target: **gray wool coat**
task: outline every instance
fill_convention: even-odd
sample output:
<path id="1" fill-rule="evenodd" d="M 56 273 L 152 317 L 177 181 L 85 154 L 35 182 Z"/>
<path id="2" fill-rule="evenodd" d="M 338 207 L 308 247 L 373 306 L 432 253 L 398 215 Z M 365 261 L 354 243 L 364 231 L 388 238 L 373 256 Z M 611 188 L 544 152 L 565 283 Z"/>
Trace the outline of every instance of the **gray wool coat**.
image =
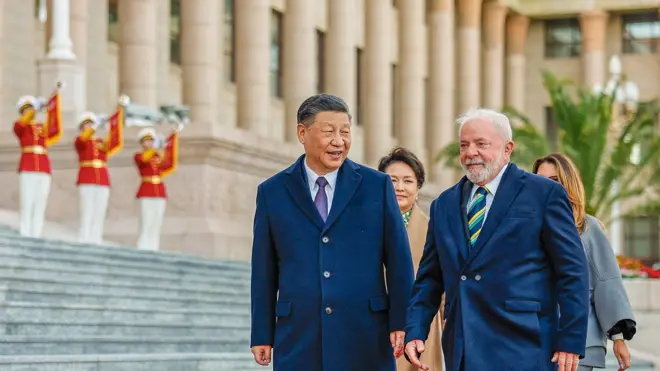
<path id="1" fill-rule="evenodd" d="M 621 274 L 616 258 L 606 234 L 598 220 L 587 214 L 586 219 L 586 228 L 581 237 L 584 249 L 588 259 L 590 271 L 590 310 L 587 333 L 586 354 L 585 359 L 581 360 L 580 364 L 593 367 L 604 368 L 606 351 L 607 337 L 606 333 L 618 322 L 625 319 L 634 320 L 634 316 L 623 282 Z"/>

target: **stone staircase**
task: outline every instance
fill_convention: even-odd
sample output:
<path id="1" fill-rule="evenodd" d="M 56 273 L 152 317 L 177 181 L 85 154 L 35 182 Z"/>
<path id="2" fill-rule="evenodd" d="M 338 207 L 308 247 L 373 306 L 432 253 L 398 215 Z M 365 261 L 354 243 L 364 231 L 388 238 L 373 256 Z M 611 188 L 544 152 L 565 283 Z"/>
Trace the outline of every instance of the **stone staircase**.
<path id="1" fill-rule="evenodd" d="M 119 246 L 93 246 L 21 237 L 12 229 L 0 225 L 0 371 L 237 371 L 268 370 L 255 363 L 249 350 L 249 267 L 248 263 L 215 261 L 191 256 L 154 252 L 147 252 Z"/>

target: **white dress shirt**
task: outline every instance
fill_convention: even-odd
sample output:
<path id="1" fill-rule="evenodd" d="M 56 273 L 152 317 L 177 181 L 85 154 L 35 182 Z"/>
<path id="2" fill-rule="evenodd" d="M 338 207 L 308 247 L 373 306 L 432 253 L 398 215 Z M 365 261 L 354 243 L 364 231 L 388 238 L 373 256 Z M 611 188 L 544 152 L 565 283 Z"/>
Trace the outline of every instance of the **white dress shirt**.
<path id="1" fill-rule="evenodd" d="M 484 213 L 484 220 L 483 222 L 484 224 L 493 201 L 503 175 L 508 166 L 508 162 L 501 170 L 495 178 L 485 185 L 485 187 L 488 191 L 486 198 L 486 209 Z M 466 209 L 466 213 L 468 213 L 476 192 L 480 186 L 474 183 L 473 185 Z"/>
<path id="2" fill-rule="evenodd" d="M 328 204 L 328 215 L 329 215 L 332 203 L 337 180 L 338 169 L 334 171 L 324 175 L 323 177 L 327 180 L 328 184 L 326 185 L 325 190 L 327 196 Z M 313 171 L 308 165 L 305 158 L 304 164 L 309 188 L 312 200 L 314 200 L 319 190 L 319 186 L 315 183 L 320 176 Z"/>

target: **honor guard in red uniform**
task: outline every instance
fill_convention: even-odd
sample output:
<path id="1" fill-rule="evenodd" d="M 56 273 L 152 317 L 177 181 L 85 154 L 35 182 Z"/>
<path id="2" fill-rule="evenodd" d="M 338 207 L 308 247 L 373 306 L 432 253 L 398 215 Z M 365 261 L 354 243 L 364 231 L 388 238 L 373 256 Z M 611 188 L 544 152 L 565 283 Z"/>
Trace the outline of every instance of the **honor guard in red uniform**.
<path id="1" fill-rule="evenodd" d="M 136 153 L 134 159 L 141 179 L 141 183 L 136 196 L 139 200 L 141 209 L 140 220 L 140 236 L 137 244 L 139 249 L 155 251 L 159 249 L 161 226 L 165 211 L 167 195 L 163 179 L 175 171 L 178 159 L 178 130 L 175 130 L 162 144 L 152 128 L 146 128 L 139 132 L 138 139 L 143 148 L 142 152 Z M 157 149 L 163 148 L 164 152 L 160 154 Z"/>
<path id="2" fill-rule="evenodd" d="M 17 107 L 20 118 L 14 123 L 14 132 L 19 142 L 21 150 L 21 155 L 18 168 L 20 187 L 20 235 L 40 238 L 42 232 L 51 183 L 51 166 L 47 151 L 48 147 L 55 144 L 61 138 L 62 132 L 58 91 L 56 91 L 44 107 L 37 98 L 30 96 L 24 96 L 19 99 Z M 43 123 L 35 121 L 35 115 L 41 108 L 46 108 L 46 119 Z"/>
<path id="3" fill-rule="evenodd" d="M 97 115 L 91 112 L 84 112 L 79 119 L 80 134 L 76 139 L 74 144 L 79 160 L 79 169 L 77 183 L 79 191 L 80 222 L 79 229 L 79 242 L 101 244 L 110 190 L 110 181 L 107 161 L 111 156 L 120 151 L 123 146 L 123 108 L 119 106 L 117 112 L 108 119 L 108 133 L 105 139 L 99 138 L 94 135 L 102 123 L 102 119 Z"/>

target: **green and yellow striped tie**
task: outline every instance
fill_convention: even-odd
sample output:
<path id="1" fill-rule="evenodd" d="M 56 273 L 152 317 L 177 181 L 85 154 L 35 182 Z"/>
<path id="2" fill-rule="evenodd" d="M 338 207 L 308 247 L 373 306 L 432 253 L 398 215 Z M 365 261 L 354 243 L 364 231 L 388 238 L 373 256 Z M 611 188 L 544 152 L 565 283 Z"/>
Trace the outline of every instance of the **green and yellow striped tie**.
<path id="1" fill-rule="evenodd" d="M 486 197 L 488 190 L 482 186 L 477 189 L 468 211 L 468 228 L 470 241 L 470 245 L 473 246 L 476 242 L 482 229 L 484 222 L 486 210 Z"/>

